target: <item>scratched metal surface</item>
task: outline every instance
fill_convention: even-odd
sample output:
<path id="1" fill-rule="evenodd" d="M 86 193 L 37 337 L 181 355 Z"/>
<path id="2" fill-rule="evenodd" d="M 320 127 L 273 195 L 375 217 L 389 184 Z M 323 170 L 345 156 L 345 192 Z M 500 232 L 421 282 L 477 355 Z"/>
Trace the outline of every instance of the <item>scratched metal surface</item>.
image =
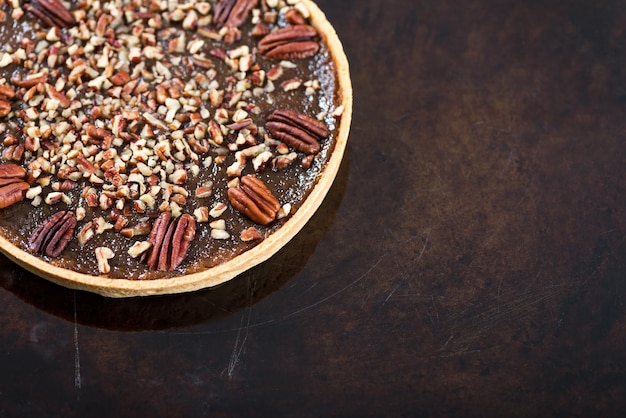
<path id="1" fill-rule="evenodd" d="M 307 228 L 273 259 L 218 289 L 180 296 L 117 301 L 55 287 L 0 258 L 0 417 L 27 416 L 421 416 L 618 416 L 626 407 L 626 212 L 626 4 L 617 1 L 497 0 L 318 0 L 343 40 L 352 66 L 355 95 L 354 122 L 345 164 L 329 197 Z"/>

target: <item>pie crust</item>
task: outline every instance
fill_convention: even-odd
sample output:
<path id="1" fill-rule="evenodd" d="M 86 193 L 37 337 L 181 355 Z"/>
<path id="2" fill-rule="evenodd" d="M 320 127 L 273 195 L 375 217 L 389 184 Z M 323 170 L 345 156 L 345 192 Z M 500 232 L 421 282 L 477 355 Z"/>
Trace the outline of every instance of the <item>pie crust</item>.
<path id="1" fill-rule="evenodd" d="M 279 228 L 254 247 L 223 263 L 199 272 L 171 277 L 146 280 L 111 278 L 81 273 L 54 265 L 20 248 L 4 237 L 0 235 L 0 250 L 11 260 L 37 275 L 65 287 L 92 292 L 105 296 L 117 298 L 180 293 L 194 291 L 215 286 L 232 279 L 243 272 L 267 260 L 290 241 L 306 224 L 321 204 L 337 175 L 346 147 L 352 116 L 352 89 L 348 62 L 341 43 L 334 29 L 318 6 L 310 0 L 301 0 L 310 14 L 310 24 L 316 28 L 323 42 L 328 49 L 335 67 L 336 77 L 336 100 L 344 109 L 338 122 L 332 150 L 313 187 L 298 210 Z"/>

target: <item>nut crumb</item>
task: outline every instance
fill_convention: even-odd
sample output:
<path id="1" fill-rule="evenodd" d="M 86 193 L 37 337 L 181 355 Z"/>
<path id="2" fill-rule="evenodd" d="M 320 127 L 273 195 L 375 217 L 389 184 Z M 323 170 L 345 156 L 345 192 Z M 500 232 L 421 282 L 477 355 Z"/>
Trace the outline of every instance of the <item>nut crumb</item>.
<path id="1" fill-rule="evenodd" d="M 111 269 L 108 260 L 113 258 L 115 255 L 111 249 L 107 247 L 97 247 L 95 250 L 96 260 L 97 258 L 98 269 L 101 274 L 106 274 L 110 273 Z"/>

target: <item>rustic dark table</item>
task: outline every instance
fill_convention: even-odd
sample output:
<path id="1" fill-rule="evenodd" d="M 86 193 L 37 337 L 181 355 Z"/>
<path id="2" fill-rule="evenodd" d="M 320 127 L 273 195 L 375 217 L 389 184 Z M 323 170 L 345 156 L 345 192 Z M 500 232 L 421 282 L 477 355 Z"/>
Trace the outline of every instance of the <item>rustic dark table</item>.
<path id="1" fill-rule="evenodd" d="M 626 409 L 626 3 L 616 1 L 554 0 L 318 0 L 342 39 L 351 64 L 355 94 L 354 121 L 345 161 L 328 198 L 306 228 L 273 259 L 217 289 L 177 296 L 114 301 L 51 285 L 0 257 L 0 417 L 49 416 L 454 416 L 617 416 Z"/>

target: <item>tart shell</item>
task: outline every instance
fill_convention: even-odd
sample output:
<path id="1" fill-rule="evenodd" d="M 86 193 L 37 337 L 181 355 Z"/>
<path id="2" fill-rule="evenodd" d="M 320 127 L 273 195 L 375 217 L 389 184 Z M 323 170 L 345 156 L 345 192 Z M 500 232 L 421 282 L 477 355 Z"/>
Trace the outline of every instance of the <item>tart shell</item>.
<path id="1" fill-rule="evenodd" d="M 289 242 L 304 226 L 318 209 L 332 185 L 339 170 L 347 143 L 352 115 L 352 89 L 348 61 L 340 41 L 334 29 L 318 6 L 310 0 L 302 0 L 310 12 L 310 23 L 316 28 L 328 47 L 333 61 L 335 65 L 338 103 L 344 107 L 338 126 L 333 151 L 322 169 L 318 179 L 300 208 L 289 218 L 285 224 L 255 247 L 219 265 L 200 272 L 163 279 L 141 280 L 111 278 L 80 273 L 53 265 L 19 248 L 4 237 L 0 236 L 0 249 L 8 258 L 36 275 L 68 288 L 87 291 L 114 298 L 170 294 L 189 292 L 216 286 L 234 278 L 243 272 L 267 260 Z"/>

